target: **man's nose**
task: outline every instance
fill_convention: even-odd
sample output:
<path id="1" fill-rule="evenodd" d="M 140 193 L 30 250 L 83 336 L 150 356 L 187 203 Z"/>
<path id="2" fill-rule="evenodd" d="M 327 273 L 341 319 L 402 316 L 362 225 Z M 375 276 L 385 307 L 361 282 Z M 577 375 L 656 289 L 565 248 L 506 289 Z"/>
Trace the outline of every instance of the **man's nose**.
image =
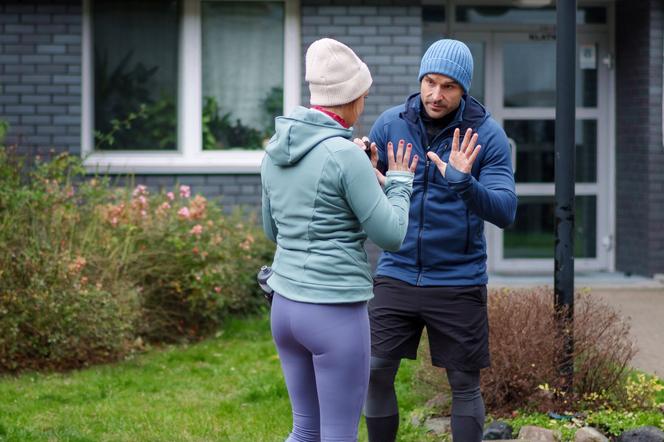
<path id="1" fill-rule="evenodd" d="M 443 89 L 439 87 L 435 87 L 433 90 L 433 98 L 437 101 L 442 100 L 444 96 L 443 91 Z"/>

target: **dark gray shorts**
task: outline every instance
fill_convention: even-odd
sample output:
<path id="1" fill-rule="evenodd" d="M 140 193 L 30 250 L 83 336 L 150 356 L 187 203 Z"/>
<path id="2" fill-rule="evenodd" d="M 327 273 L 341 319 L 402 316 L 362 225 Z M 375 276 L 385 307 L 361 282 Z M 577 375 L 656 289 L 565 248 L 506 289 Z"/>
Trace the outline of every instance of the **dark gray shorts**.
<path id="1" fill-rule="evenodd" d="M 404 358 L 415 359 L 423 328 L 426 326 L 431 353 L 432 365 L 465 371 L 482 369 L 490 365 L 488 334 L 487 293 L 486 286 L 433 286 L 423 287 L 413 286 L 402 281 L 382 276 L 374 279 L 374 297 L 369 303 L 369 315 L 371 327 L 371 338 L 372 356 L 388 359 L 399 359 Z"/>

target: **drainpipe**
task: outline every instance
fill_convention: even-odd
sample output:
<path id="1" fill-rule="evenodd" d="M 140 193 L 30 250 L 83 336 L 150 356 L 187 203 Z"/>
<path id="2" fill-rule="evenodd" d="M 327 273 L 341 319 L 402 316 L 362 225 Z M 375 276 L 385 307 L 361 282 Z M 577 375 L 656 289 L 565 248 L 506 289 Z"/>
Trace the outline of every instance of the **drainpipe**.
<path id="1" fill-rule="evenodd" d="M 576 0 L 557 0 L 556 5 L 557 16 L 556 35 L 556 108 L 555 141 L 555 247 L 554 289 L 555 307 L 558 330 L 563 342 L 558 361 L 558 365 L 564 384 L 563 388 L 568 391 L 572 391 L 574 366 L 573 355 L 574 348 L 573 331 L 574 299 L 574 260 L 575 172 L 575 89 L 576 33 Z"/>

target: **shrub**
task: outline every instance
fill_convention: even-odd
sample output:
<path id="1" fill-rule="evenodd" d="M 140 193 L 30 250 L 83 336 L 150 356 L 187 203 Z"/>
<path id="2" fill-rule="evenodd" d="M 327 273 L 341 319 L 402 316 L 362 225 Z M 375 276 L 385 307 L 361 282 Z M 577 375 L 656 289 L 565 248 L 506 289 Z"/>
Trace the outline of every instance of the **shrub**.
<path id="1" fill-rule="evenodd" d="M 490 328 L 491 367 L 482 371 L 481 385 L 487 409 L 497 415 L 503 415 L 518 409 L 526 409 L 535 411 L 562 410 L 577 408 L 596 409 L 607 404 L 625 404 L 627 399 L 625 386 L 629 369 L 628 364 L 636 351 L 628 335 L 629 327 L 609 306 L 586 293 L 577 293 L 575 299 L 574 332 L 574 380 L 573 391 L 566 393 L 556 362 L 562 346 L 562 338 L 557 332 L 558 326 L 554 317 L 553 290 L 549 288 L 491 291 L 488 304 Z M 420 376 L 424 379 L 441 376 L 440 372 L 424 364 Z"/>
<path id="2" fill-rule="evenodd" d="M 24 176 L 22 161 L 0 149 L 0 372 L 29 368 L 68 368 L 115 359 L 126 352 L 133 333 L 133 324 L 137 311 L 136 297 L 128 281 L 108 277 L 108 272 L 113 270 L 114 263 L 97 246 L 97 225 L 89 205 L 80 204 L 81 200 L 93 201 L 100 196 L 94 186 L 83 184 L 75 193 L 72 178 L 81 171 L 77 162 L 66 156 L 59 156 Z"/>
<path id="3" fill-rule="evenodd" d="M 0 148 L 0 372 L 40 368 L 65 369 L 120 358 L 133 348 L 139 337 L 155 342 L 170 342 L 185 339 L 199 339 L 216 330 L 227 315 L 259 310 L 264 304 L 254 277 L 257 269 L 272 258 L 273 248 L 256 225 L 254 218 L 239 212 L 225 216 L 217 205 L 200 196 L 191 196 L 189 188 L 183 185 L 175 192 L 152 194 L 142 185 L 134 189 L 113 187 L 106 177 L 86 177 L 80 159 L 64 154 L 26 169 L 18 157 Z"/>
<path id="4" fill-rule="evenodd" d="M 118 241 L 129 245 L 125 258 L 127 276 L 139 286 L 142 311 L 139 332 L 152 341 L 174 341 L 182 338 L 195 339 L 206 335 L 216 329 L 227 314 L 254 311 L 264 304 L 254 277 L 258 268 L 272 259 L 273 247 L 259 230 L 254 219 L 239 212 L 226 216 L 222 215 L 220 208 L 199 195 L 192 198 L 188 186 L 180 186 L 179 191 L 151 196 L 145 186 L 138 186 L 131 192 L 118 193 L 114 202 L 100 208 L 106 223 L 113 231 Z"/>

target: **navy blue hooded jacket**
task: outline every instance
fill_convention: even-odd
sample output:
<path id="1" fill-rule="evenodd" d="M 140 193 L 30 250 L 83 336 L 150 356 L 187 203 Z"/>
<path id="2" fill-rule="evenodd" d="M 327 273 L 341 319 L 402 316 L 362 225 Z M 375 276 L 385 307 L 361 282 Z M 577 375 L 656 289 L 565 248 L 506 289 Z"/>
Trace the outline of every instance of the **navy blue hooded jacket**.
<path id="1" fill-rule="evenodd" d="M 395 148 L 401 138 L 413 144 L 412 156 L 417 154 L 420 159 L 414 179 L 407 235 L 399 252 L 382 252 L 375 275 L 392 277 L 417 286 L 454 286 L 485 285 L 488 280 L 486 269 L 486 240 L 484 234 L 484 220 L 503 229 L 514 221 L 517 203 L 509 143 L 505 132 L 478 101 L 465 94 L 453 120 L 428 146 L 426 130 L 420 118 L 421 102 L 419 93 L 409 97 L 405 103 L 385 111 L 371 128 L 370 139 L 377 144 L 381 164 L 387 164 L 385 148 L 390 140 Z M 425 154 L 429 151 L 436 152 L 443 161 L 448 162 L 454 128 L 460 128 L 462 138 L 467 128 L 471 128 L 478 133 L 478 143 L 482 147 L 470 174 L 465 174 L 448 165 L 445 179 Z"/>

